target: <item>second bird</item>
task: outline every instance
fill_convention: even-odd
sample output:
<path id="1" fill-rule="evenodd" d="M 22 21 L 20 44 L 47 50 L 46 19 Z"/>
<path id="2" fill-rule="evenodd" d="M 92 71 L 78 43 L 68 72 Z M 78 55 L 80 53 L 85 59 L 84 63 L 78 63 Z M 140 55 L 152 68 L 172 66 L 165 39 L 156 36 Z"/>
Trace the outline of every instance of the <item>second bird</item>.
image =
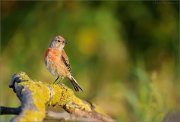
<path id="1" fill-rule="evenodd" d="M 56 36 L 51 42 L 49 47 L 46 51 L 45 56 L 45 63 L 47 68 L 53 75 L 57 77 L 57 78 L 54 83 L 56 83 L 60 77 L 60 81 L 66 77 L 70 80 L 76 92 L 77 91 L 81 90 L 83 91 L 79 84 L 78 83 L 74 78 L 72 74 L 71 68 L 70 65 L 68 58 L 68 57 L 65 52 L 64 49 L 64 47 L 66 43 L 65 39 L 61 36 Z"/>

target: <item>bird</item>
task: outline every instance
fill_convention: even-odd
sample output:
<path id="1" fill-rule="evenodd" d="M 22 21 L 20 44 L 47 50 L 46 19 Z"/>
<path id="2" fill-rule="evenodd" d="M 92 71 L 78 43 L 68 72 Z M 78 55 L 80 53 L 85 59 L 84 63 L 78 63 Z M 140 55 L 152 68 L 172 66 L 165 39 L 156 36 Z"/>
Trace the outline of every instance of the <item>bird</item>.
<path id="1" fill-rule="evenodd" d="M 73 86 L 76 92 L 77 91 L 84 91 L 78 83 L 73 76 L 72 71 L 68 57 L 64 49 L 64 48 L 67 43 L 67 41 L 61 36 L 59 35 L 52 39 L 52 40 L 50 44 L 45 53 L 45 63 L 46 67 L 50 72 L 53 76 L 57 77 L 55 81 L 54 80 L 54 84 L 56 84 L 60 82 L 66 77 L 69 79 Z M 60 79 L 58 82 L 59 77 Z"/>

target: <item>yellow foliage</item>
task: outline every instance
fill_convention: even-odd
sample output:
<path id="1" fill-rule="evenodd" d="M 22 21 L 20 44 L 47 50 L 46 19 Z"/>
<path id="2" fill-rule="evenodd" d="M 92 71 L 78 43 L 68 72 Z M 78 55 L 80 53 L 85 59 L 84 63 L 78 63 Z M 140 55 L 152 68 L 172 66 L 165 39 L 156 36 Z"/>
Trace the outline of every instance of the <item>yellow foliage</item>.
<path id="1" fill-rule="evenodd" d="M 86 28 L 82 28 L 79 32 L 77 36 L 78 45 L 77 45 L 79 50 L 80 50 L 81 53 L 87 56 L 92 56 L 95 52 L 96 54 L 96 52 L 98 45 L 97 36 L 98 38 L 96 30 L 93 28 L 88 27 Z"/>

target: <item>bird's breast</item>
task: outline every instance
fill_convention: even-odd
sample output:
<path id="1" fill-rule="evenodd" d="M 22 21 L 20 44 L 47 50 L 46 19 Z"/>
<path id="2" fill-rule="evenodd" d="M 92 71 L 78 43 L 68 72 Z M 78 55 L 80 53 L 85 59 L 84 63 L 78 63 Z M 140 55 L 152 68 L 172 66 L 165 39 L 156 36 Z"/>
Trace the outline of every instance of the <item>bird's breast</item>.
<path id="1" fill-rule="evenodd" d="M 58 49 L 55 49 L 49 48 L 46 50 L 45 57 L 45 63 L 47 68 L 54 76 L 58 76 L 57 67 L 57 65 L 59 61 L 60 54 Z"/>
<path id="2" fill-rule="evenodd" d="M 49 48 L 46 50 L 45 57 L 45 58 L 49 56 L 58 56 L 59 54 L 59 50 L 57 49 Z"/>

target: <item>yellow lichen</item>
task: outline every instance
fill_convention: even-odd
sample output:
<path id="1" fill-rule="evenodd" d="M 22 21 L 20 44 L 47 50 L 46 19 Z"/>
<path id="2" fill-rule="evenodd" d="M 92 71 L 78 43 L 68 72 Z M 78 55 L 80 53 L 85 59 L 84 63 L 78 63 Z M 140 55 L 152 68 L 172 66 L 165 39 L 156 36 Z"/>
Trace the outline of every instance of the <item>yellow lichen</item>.
<path id="1" fill-rule="evenodd" d="M 21 80 L 27 80 L 25 81 L 31 80 L 28 75 L 24 72 L 20 72 L 18 75 L 20 76 Z"/>
<path id="2" fill-rule="evenodd" d="M 60 101 L 62 102 L 59 102 L 59 105 L 63 106 L 64 105 L 68 102 L 72 100 L 72 98 L 74 95 L 73 91 L 65 86 L 64 85 L 60 85 L 60 87 L 62 90 Z"/>
<path id="3" fill-rule="evenodd" d="M 51 87 L 52 91 L 50 91 L 54 93 L 52 94 L 54 94 L 49 102 L 49 105 L 57 105 L 60 100 L 61 94 L 62 91 L 58 85 L 53 84 L 48 87 Z"/>
<path id="4" fill-rule="evenodd" d="M 24 81 L 24 80 L 28 82 L 22 82 L 18 84 L 24 86 L 24 89 L 21 91 L 24 92 L 26 87 L 28 89 L 31 91 L 32 99 L 34 104 L 37 109 L 37 111 L 26 109 L 22 112 L 26 115 L 25 118 L 22 118 L 22 121 L 28 120 L 32 120 L 32 118 L 37 118 L 37 120 L 41 119 L 45 117 L 45 103 L 49 100 L 50 96 L 50 92 L 46 84 L 45 84 L 41 82 L 35 82 L 30 79 L 26 74 L 22 73 L 19 74 L 21 77 L 22 75 L 21 80 Z M 29 79 L 28 81 L 26 80 Z M 23 120 L 24 119 L 26 120 Z"/>
<path id="5" fill-rule="evenodd" d="M 27 110 L 22 113 L 24 114 L 20 116 L 24 116 L 18 119 L 20 120 L 17 121 L 22 122 L 36 121 L 43 121 L 41 120 L 45 117 L 45 113 L 37 111 L 33 111 Z"/>
<path id="6" fill-rule="evenodd" d="M 73 91 L 63 84 L 49 84 L 41 82 L 31 80 L 24 72 L 22 72 L 17 75 L 19 75 L 21 80 L 26 82 L 22 82 L 17 85 L 20 85 L 24 87 L 25 88 L 21 91 L 24 92 L 25 92 L 26 89 L 29 89 L 31 91 L 32 99 L 34 101 L 32 101 L 37 109 L 38 110 L 32 110 L 28 109 L 23 111 L 23 113 L 25 116 L 24 118 L 22 117 L 21 121 L 41 121 L 45 116 L 46 111 L 45 113 L 46 104 L 51 105 L 56 105 L 65 106 L 67 111 L 76 111 L 80 110 L 88 112 L 92 112 L 92 109 L 90 104 L 82 100 L 75 96 Z M 98 106 L 94 105 L 93 106 L 93 110 L 104 115 L 106 115 Z"/>

